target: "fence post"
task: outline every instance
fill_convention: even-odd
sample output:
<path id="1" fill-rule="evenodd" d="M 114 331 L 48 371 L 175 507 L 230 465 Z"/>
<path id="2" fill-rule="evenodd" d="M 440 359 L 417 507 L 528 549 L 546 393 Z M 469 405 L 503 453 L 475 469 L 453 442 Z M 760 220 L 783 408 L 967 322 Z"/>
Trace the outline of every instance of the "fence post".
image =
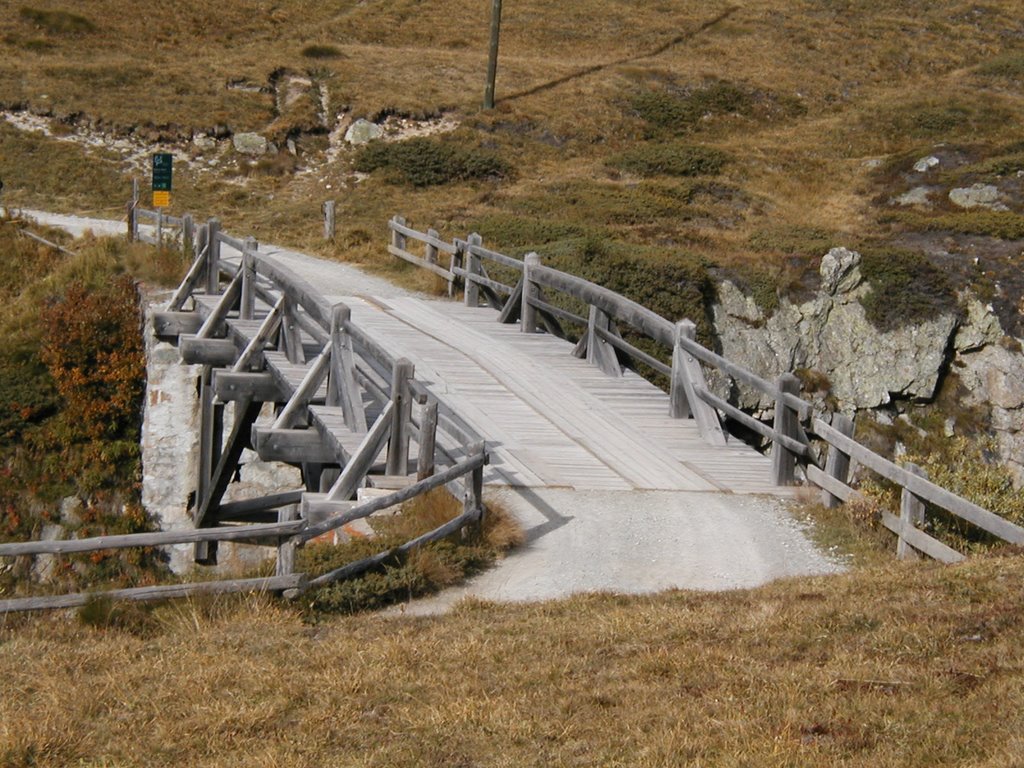
<path id="1" fill-rule="evenodd" d="M 784 394 L 800 395 L 800 381 L 792 373 L 783 373 L 778 380 L 778 393 L 775 406 L 774 430 L 778 434 L 799 440 L 799 422 L 797 413 L 786 404 Z M 775 439 L 772 448 L 772 463 L 773 483 L 778 486 L 792 485 L 795 480 L 795 472 L 797 456 Z"/>
<path id="2" fill-rule="evenodd" d="M 386 475 L 404 475 L 408 473 L 410 433 L 408 427 L 411 417 L 411 408 L 412 402 L 409 381 L 414 375 L 414 364 L 406 358 L 400 358 L 396 362 L 392 372 L 391 399 L 395 405 L 386 462 Z"/>
<path id="3" fill-rule="evenodd" d="M 256 253 L 259 245 L 255 238 L 250 236 L 245 241 L 242 253 L 242 280 L 239 315 L 241 320 L 253 320 L 255 300 L 255 285 L 256 281 L 255 264 Z"/>
<path id="4" fill-rule="evenodd" d="M 830 445 L 827 456 L 825 470 L 826 474 L 844 484 L 848 484 L 851 460 L 849 455 L 840 451 L 835 445 Z M 830 425 L 844 436 L 852 438 L 854 433 L 854 421 L 843 414 L 835 414 Z M 828 508 L 835 508 L 841 504 L 843 500 L 822 489 L 821 496 L 821 503 Z"/>
<path id="5" fill-rule="evenodd" d="M 480 257 L 474 252 L 473 247 L 482 245 L 482 239 L 479 234 L 473 233 L 468 236 L 466 245 L 465 256 L 464 302 L 467 307 L 479 307 L 479 285 L 473 280 L 473 276 L 480 274 Z"/>
<path id="6" fill-rule="evenodd" d="M 215 218 L 210 218 L 207 224 L 207 258 L 206 293 L 211 294 L 218 293 L 219 283 L 220 255 L 220 245 L 219 235 L 221 227 L 219 220 Z"/>
<path id="7" fill-rule="evenodd" d="M 129 243 L 137 240 L 137 215 L 136 210 L 138 206 L 139 197 L 138 180 L 134 178 L 132 180 L 132 195 L 127 207 L 127 235 Z"/>
<path id="8" fill-rule="evenodd" d="M 156 246 L 159 250 L 163 245 L 163 237 L 164 215 L 163 209 L 159 208 L 157 211 L 156 240 Z"/>
<path id="9" fill-rule="evenodd" d="M 395 248 L 401 250 L 406 250 L 406 236 L 402 233 L 393 228 L 391 229 L 391 245 Z M 405 218 L 401 216 L 395 215 L 392 219 L 393 224 L 401 226 L 405 226 L 406 222 Z"/>
<path id="10" fill-rule="evenodd" d="M 425 246 L 425 258 L 428 263 L 434 265 L 438 263 L 438 247 L 428 240 Z M 435 240 L 439 239 L 439 233 L 433 229 L 427 229 L 427 237 Z"/>
<path id="11" fill-rule="evenodd" d="M 324 239 L 330 241 L 334 239 L 335 235 L 335 201 L 329 200 L 323 203 L 322 209 L 324 216 Z"/>
<path id="12" fill-rule="evenodd" d="M 598 329 L 608 331 L 611 327 L 611 319 L 609 315 L 592 304 L 589 308 L 587 335 L 587 343 L 586 358 L 589 363 L 598 367 L 606 374 L 612 376 L 621 376 L 622 373 L 614 347 L 597 333 Z"/>
<path id="13" fill-rule="evenodd" d="M 434 473 L 435 461 L 436 432 L 438 416 L 438 403 L 432 399 L 422 405 L 420 416 L 419 443 L 417 466 L 417 480 L 425 479 Z"/>
<path id="14" fill-rule="evenodd" d="M 475 512 L 478 514 L 477 525 L 482 524 L 484 515 L 483 492 L 483 466 L 475 468 L 466 483 L 466 491 L 463 503 L 463 514 Z M 478 442 L 470 446 L 467 455 L 471 457 L 486 452 L 485 442 Z"/>
<path id="15" fill-rule="evenodd" d="M 910 529 L 921 527 L 925 519 L 925 506 L 922 500 L 907 489 L 902 488 L 900 513 L 901 529 L 897 544 L 897 558 L 901 560 L 919 559 L 920 555 L 904 538 L 904 532 Z M 922 478 L 927 478 L 926 472 L 916 464 L 908 462 L 903 466 L 907 471 Z"/>
<path id="16" fill-rule="evenodd" d="M 530 273 L 533 268 L 541 265 L 541 257 L 535 253 L 529 253 L 523 257 L 523 283 L 520 314 L 521 320 L 520 330 L 524 333 L 535 333 L 537 328 L 537 312 L 533 302 L 537 294 L 537 286 L 533 283 Z"/>
<path id="17" fill-rule="evenodd" d="M 685 320 L 677 323 L 675 328 L 670 387 L 670 418 L 688 419 L 691 415 L 691 409 L 689 399 L 689 389 L 687 385 L 687 372 L 684 361 L 687 354 L 678 341 L 683 337 L 695 339 L 695 326 L 691 321 Z"/>
<path id="18" fill-rule="evenodd" d="M 337 304 L 332 309 L 331 332 L 331 364 L 328 382 L 328 405 L 342 407 L 345 424 L 354 432 L 365 433 L 368 429 L 362 401 L 356 384 L 354 356 L 351 339 L 346 328 L 351 316 L 351 309 L 343 304 Z"/>
<path id="19" fill-rule="evenodd" d="M 691 320 L 682 320 L 675 325 L 672 361 L 672 373 L 670 395 L 670 416 L 674 418 L 688 418 L 692 416 L 704 441 L 711 445 L 724 446 L 727 441 L 715 408 L 707 403 L 698 396 L 698 391 L 706 391 L 707 385 L 700 362 L 682 346 L 681 339 L 696 340 L 696 326 Z"/>
<path id="20" fill-rule="evenodd" d="M 187 259 L 192 252 L 194 245 L 195 233 L 193 216 L 187 212 L 182 218 L 182 248 L 183 256 Z"/>

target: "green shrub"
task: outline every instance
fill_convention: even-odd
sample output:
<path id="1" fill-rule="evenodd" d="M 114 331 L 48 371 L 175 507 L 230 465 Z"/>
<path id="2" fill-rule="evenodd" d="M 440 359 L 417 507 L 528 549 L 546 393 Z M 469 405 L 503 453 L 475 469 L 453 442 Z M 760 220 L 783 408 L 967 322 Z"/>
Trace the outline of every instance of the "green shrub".
<path id="1" fill-rule="evenodd" d="M 879 112 L 871 112 L 862 118 L 865 130 L 880 134 L 891 140 L 913 139 L 918 140 L 947 140 L 958 137 L 974 139 L 983 136 L 1001 128 L 1007 121 L 1015 119 L 1014 114 L 995 99 L 990 98 L 983 100 L 968 99 L 936 101 L 929 100 L 894 104 Z"/>
<path id="2" fill-rule="evenodd" d="M 1024 53 L 1009 53 L 997 57 L 981 65 L 977 69 L 978 74 L 989 77 L 1020 78 L 1024 77 Z"/>
<path id="3" fill-rule="evenodd" d="M 706 115 L 737 114 L 747 116 L 754 111 L 754 99 L 750 93 L 731 83 L 720 81 L 686 93 L 679 93 L 668 90 L 647 90 L 633 96 L 631 103 L 632 111 L 653 128 L 677 134 L 692 131 Z"/>
<path id="4" fill-rule="evenodd" d="M 1012 240 L 1024 238 L 1024 215 L 1010 211 L 970 210 L 935 214 L 913 211 L 893 211 L 887 213 L 880 219 L 884 222 L 896 222 L 916 231 L 937 231 L 988 236 L 1005 240 Z"/>
<path id="5" fill-rule="evenodd" d="M 728 155 L 720 150 L 710 147 L 674 142 L 670 143 L 649 143 L 639 145 L 609 160 L 608 165 L 644 176 L 665 175 L 684 177 L 719 174 L 728 160 Z"/>
<path id="6" fill-rule="evenodd" d="M 785 225 L 753 232 L 748 239 L 749 247 L 758 252 L 775 252 L 789 255 L 814 256 L 822 256 L 838 243 L 839 235 L 835 232 L 820 228 Z"/>
<path id="7" fill-rule="evenodd" d="M 393 142 L 374 141 L 367 145 L 356 158 L 355 167 L 359 172 L 370 173 L 380 169 L 386 170 L 394 180 L 419 188 L 439 185 L 457 181 L 504 178 L 509 175 L 510 169 L 500 157 L 492 151 L 427 137 L 417 137 L 405 141 Z"/>
<path id="8" fill-rule="evenodd" d="M 313 44 L 303 48 L 301 52 L 304 57 L 316 59 L 329 59 L 341 57 L 341 51 L 333 45 L 323 45 Z"/>
<path id="9" fill-rule="evenodd" d="M 27 7 L 22 7 L 19 11 L 20 18 L 32 24 L 36 27 L 51 34 L 73 36 L 94 32 L 96 28 L 94 23 L 81 15 L 61 10 L 44 10 Z"/>
<path id="10" fill-rule="evenodd" d="M 862 300 L 867 317 L 879 329 L 885 331 L 932 319 L 944 313 L 957 311 L 957 298 L 955 289 L 946 273 L 918 252 L 893 249 L 864 250 L 861 266 L 862 273 L 870 285 L 871 290 Z"/>

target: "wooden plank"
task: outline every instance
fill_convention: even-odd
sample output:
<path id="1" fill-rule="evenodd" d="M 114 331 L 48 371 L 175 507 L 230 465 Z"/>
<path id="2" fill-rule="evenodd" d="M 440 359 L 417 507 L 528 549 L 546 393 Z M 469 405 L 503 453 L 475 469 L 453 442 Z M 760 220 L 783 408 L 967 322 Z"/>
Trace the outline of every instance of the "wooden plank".
<path id="1" fill-rule="evenodd" d="M 301 520 L 286 524 L 254 525 L 115 535 L 56 541 L 32 541 L 0 544 L 0 557 L 12 557 L 45 554 L 67 554 L 137 547 L 151 547 L 207 541 L 228 541 L 244 543 L 255 541 L 267 541 L 273 538 L 292 535 L 300 531 L 305 525 Z"/>
<path id="2" fill-rule="evenodd" d="M 247 399 L 252 399 L 261 402 L 284 402 L 288 396 L 271 374 L 264 372 L 257 373 L 245 372 L 236 372 L 220 370 L 213 373 L 213 388 L 217 397 L 224 401 L 233 401 Z"/>
<path id="3" fill-rule="evenodd" d="M 866 448 L 819 419 L 813 421 L 814 431 L 828 442 L 846 452 L 852 459 L 869 468 L 926 501 L 937 505 L 990 533 L 1008 542 L 1016 544 L 1024 543 L 1024 528 L 1017 525 L 969 501 L 958 496 L 926 479 L 918 477 Z"/>
<path id="4" fill-rule="evenodd" d="M 881 517 L 882 525 L 898 536 L 902 536 L 912 547 L 934 559 L 947 564 L 954 564 L 965 560 L 965 555 L 951 548 L 920 530 L 915 528 L 905 529 L 903 523 L 899 517 L 883 510 Z"/>
<path id="5" fill-rule="evenodd" d="M 155 335 L 159 338 L 175 338 L 185 334 L 195 334 L 202 325 L 203 320 L 200 315 L 194 312 L 168 311 L 154 312 L 152 319 L 152 325 Z"/>
<path id="6" fill-rule="evenodd" d="M 862 497 L 860 492 L 852 488 L 814 465 L 807 465 L 805 472 L 808 480 L 824 490 L 831 497 L 835 497 L 845 502 Z"/>
<path id="7" fill-rule="evenodd" d="M 402 259 L 434 273 L 448 281 L 452 280 L 454 276 L 453 272 L 437 264 L 431 263 L 425 259 L 389 244 L 388 249 L 389 253 Z"/>
<path id="8" fill-rule="evenodd" d="M 222 594 L 240 592 L 280 591 L 294 589 L 304 590 L 307 582 L 306 574 L 293 574 L 288 576 L 229 580 L 156 586 L 111 590 L 97 592 L 0 600 L 0 613 L 69 608 L 79 607 L 96 598 L 113 600 L 140 601 L 165 600 L 201 594 Z"/>
<path id="9" fill-rule="evenodd" d="M 290 428 L 278 429 L 257 426 L 252 429 L 253 448 L 263 461 L 281 461 L 294 464 L 309 463 L 331 464 L 339 462 L 336 451 L 326 444 L 321 434 L 315 429 L 294 429 Z"/>
<path id="10" fill-rule="evenodd" d="M 197 336 L 183 333 L 179 338 L 179 349 L 183 362 L 187 364 L 199 364 L 220 367 L 233 364 L 238 353 L 235 342 L 230 339 L 201 338 Z"/>

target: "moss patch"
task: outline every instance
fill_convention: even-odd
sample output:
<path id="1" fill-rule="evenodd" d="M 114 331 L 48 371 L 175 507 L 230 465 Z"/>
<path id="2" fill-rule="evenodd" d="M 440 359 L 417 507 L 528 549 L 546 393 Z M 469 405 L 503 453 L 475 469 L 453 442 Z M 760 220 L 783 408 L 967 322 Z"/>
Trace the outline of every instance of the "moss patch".
<path id="1" fill-rule="evenodd" d="M 648 143 L 639 145 L 628 151 L 612 158 L 607 162 L 610 167 L 617 168 L 644 176 L 664 175 L 686 177 L 691 176 L 718 175 L 729 159 L 727 154 L 714 148 L 677 142 L 668 143 Z"/>

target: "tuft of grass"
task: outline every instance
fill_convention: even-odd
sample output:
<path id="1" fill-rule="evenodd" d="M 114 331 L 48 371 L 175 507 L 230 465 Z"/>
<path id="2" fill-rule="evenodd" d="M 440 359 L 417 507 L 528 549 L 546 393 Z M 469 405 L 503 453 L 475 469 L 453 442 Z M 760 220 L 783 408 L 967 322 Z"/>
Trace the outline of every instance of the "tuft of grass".
<path id="1" fill-rule="evenodd" d="M 996 57 L 984 63 L 977 68 L 976 72 L 985 77 L 992 77 L 1014 79 L 1024 78 L 1024 53 L 1008 53 Z"/>
<path id="2" fill-rule="evenodd" d="M 19 9 L 19 17 L 37 28 L 50 34 L 61 36 L 78 36 L 96 31 L 96 26 L 91 20 L 78 14 L 62 10 L 45 10 L 24 6 Z"/>
<path id="3" fill-rule="evenodd" d="M 1008 240 L 1016 240 L 1024 238 L 1024 215 L 1009 211 L 979 210 L 946 212 L 936 214 L 914 211 L 890 211 L 879 218 L 884 222 L 898 223 L 917 231 L 950 232 L 984 236 Z"/>
<path id="4" fill-rule="evenodd" d="M 729 159 L 728 155 L 720 150 L 710 147 L 675 142 L 642 144 L 612 158 L 608 162 L 609 166 L 645 176 L 664 175 L 686 177 L 719 174 Z"/>

